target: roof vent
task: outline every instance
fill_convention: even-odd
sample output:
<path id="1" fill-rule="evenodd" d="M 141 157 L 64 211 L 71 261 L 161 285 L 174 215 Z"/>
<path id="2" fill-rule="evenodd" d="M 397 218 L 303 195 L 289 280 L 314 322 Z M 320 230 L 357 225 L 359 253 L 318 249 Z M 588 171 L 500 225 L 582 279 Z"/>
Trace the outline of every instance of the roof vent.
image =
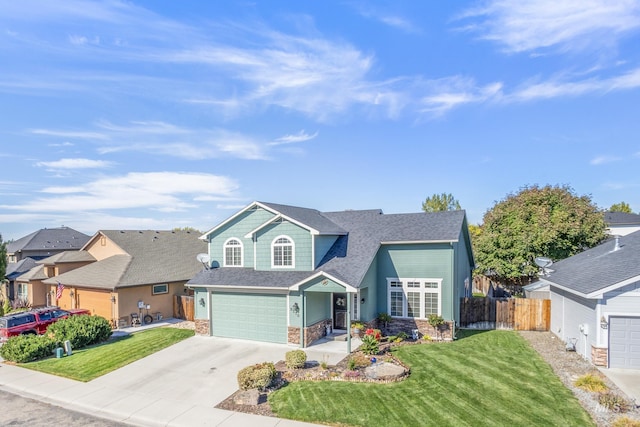
<path id="1" fill-rule="evenodd" d="M 621 248 L 619 240 L 620 240 L 620 236 L 619 235 L 615 235 L 615 243 L 613 251 L 615 252 L 616 251 L 620 250 Z"/>

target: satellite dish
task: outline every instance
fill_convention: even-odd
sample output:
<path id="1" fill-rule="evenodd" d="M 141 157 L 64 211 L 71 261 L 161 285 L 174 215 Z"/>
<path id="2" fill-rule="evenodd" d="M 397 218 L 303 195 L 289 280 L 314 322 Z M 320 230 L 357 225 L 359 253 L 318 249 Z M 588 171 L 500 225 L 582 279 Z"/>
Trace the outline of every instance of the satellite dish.
<path id="1" fill-rule="evenodd" d="M 538 274 L 545 277 L 548 276 L 551 270 L 549 268 L 553 263 L 553 262 L 550 258 L 544 257 L 536 257 L 534 260 L 535 263 L 539 268 L 540 266 L 541 272 Z"/>
<path id="2" fill-rule="evenodd" d="M 209 269 L 210 256 L 206 253 L 198 253 L 196 257 L 197 261 L 198 261 L 203 264 L 206 269 Z"/>

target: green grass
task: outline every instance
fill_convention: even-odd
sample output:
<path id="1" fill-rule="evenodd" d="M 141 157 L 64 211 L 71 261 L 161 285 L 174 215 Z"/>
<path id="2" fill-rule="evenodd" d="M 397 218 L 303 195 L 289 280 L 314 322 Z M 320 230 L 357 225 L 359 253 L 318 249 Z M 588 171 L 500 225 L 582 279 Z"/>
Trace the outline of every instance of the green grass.
<path id="1" fill-rule="evenodd" d="M 157 328 L 139 332 L 94 346 L 72 351 L 72 356 L 60 358 L 50 358 L 34 362 L 22 364 L 20 366 L 38 371 L 85 382 L 89 381 L 133 362 L 194 335 L 194 331 L 190 330 L 174 328 Z"/>
<path id="2" fill-rule="evenodd" d="M 335 425 L 374 426 L 595 426 L 593 422 L 577 400 L 527 342 L 513 331 L 466 332 L 462 331 L 458 342 L 405 346 L 398 349 L 396 355 L 411 366 L 411 376 L 403 382 L 388 384 L 333 382 L 300 382 L 292 383 L 270 395 L 269 399 L 272 409 L 279 417 Z"/>

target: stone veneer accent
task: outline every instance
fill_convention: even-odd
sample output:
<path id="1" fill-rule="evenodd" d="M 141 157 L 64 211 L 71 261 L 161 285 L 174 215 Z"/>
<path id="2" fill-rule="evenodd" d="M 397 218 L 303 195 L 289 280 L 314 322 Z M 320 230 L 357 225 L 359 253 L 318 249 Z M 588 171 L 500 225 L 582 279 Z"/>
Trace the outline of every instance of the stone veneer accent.
<path id="1" fill-rule="evenodd" d="M 596 347 L 592 345 L 591 350 L 591 359 L 593 364 L 597 366 L 608 366 L 608 348 Z"/>
<path id="2" fill-rule="evenodd" d="M 393 318 L 391 322 L 389 322 L 385 330 L 383 323 L 378 321 L 377 327 L 390 335 L 396 335 L 400 332 L 404 332 L 411 336 L 413 330 L 418 328 L 420 336 L 428 335 L 434 340 L 439 338 L 445 341 L 452 341 L 452 322 L 446 322 L 441 327 L 439 332 L 429 324 L 427 320 L 415 319 L 405 319 Z"/>
<path id="3" fill-rule="evenodd" d="M 204 335 L 209 336 L 210 334 L 209 321 L 208 319 L 195 319 L 194 321 L 195 329 L 195 333 L 199 335 Z"/>
<path id="4" fill-rule="evenodd" d="M 331 324 L 331 319 L 326 319 L 304 328 L 304 346 L 306 347 L 310 345 L 310 344 L 326 335 L 326 326 Z M 293 327 L 289 326 L 288 329 L 288 343 L 293 344 L 300 344 L 300 327 Z"/>

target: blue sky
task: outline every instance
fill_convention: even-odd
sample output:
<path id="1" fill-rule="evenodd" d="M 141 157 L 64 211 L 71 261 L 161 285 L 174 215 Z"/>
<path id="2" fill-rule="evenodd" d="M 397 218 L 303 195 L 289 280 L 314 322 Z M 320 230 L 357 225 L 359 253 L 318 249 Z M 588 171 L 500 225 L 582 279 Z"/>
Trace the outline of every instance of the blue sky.
<path id="1" fill-rule="evenodd" d="M 169 229 L 180 226 L 207 230 L 255 199 L 327 210 L 382 208 L 387 213 L 419 211 L 423 200 L 434 193 L 451 193 L 459 200 L 471 223 L 478 223 L 495 202 L 527 185 L 566 184 L 604 208 L 623 200 L 640 211 L 640 1 L 601 0 L 516 2 L 493 0 L 476 2 L 378 1 L 252 2 L 156 1 L 0 1 L 0 161 L 0 232 L 5 240 L 20 237 L 39 228 L 66 225 L 92 235 L 97 229 Z"/>

